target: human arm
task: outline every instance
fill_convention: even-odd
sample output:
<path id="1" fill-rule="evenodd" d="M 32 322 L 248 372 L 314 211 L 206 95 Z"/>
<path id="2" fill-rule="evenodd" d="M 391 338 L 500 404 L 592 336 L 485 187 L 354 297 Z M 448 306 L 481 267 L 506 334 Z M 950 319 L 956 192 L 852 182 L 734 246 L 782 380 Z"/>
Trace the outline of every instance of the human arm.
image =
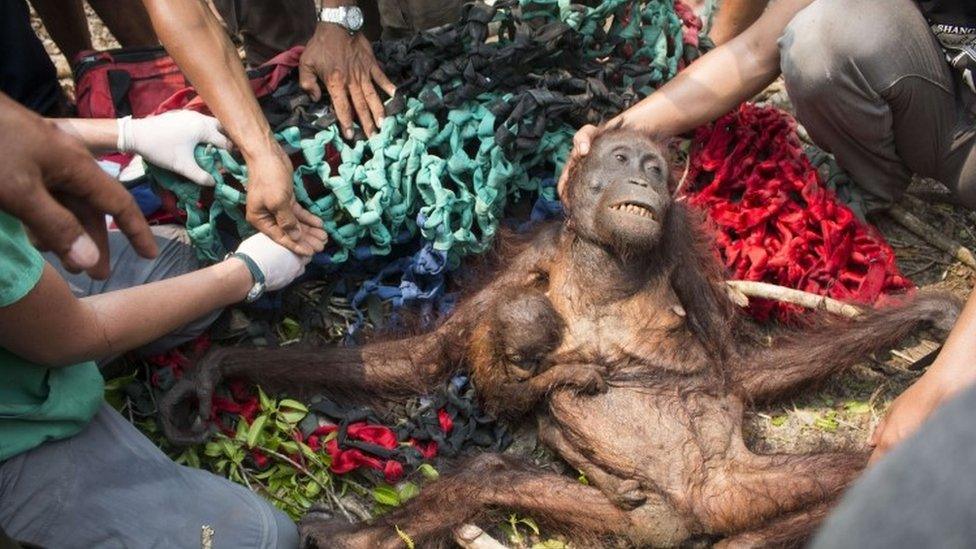
<path id="1" fill-rule="evenodd" d="M 381 125 L 384 114 L 383 102 L 376 87 L 392 98 L 396 88 L 386 76 L 375 58 L 371 44 L 362 32 L 350 33 L 338 24 L 319 22 L 313 36 L 307 44 L 299 63 L 299 85 L 317 102 L 322 96 L 319 82 L 324 83 L 328 92 L 340 126 L 346 139 L 351 139 L 353 135 L 352 125 L 355 117 L 367 135 L 372 135 Z M 332 8 L 345 5 L 356 5 L 352 0 L 323 0 L 323 8 Z"/>
<path id="2" fill-rule="evenodd" d="M 970 297 L 938 356 L 925 373 L 892 403 L 885 417 L 876 428 L 868 443 L 875 448 L 869 462 L 875 462 L 916 431 L 937 408 L 976 381 L 976 361 L 972 352 L 976 348 L 976 291 Z"/>
<path id="3" fill-rule="evenodd" d="M 248 168 L 246 219 L 255 227 L 282 245 L 300 254 L 308 255 L 313 252 L 304 243 L 302 235 L 303 227 L 322 227 L 322 221 L 297 204 L 292 187 L 292 164 L 276 141 L 251 89 L 236 50 L 205 2 L 198 0 L 143 0 L 155 29 L 162 43 L 222 125 L 226 132 L 241 151 Z"/>
<path id="4" fill-rule="evenodd" d="M 148 226 L 131 195 L 101 170 L 80 142 L 51 123 L 0 93 L 0 145 L 6 153 L 6 160 L 0 164 L 0 210 L 19 218 L 29 230 L 40 248 L 54 252 L 69 271 L 78 272 L 84 270 L 93 278 L 104 278 L 108 275 L 109 262 L 105 215 L 111 215 L 130 241 L 138 254 L 144 257 L 154 257 L 157 252 L 156 245 Z"/>
<path id="5" fill-rule="evenodd" d="M 741 34 L 706 54 L 679 73 L 672 80 L 644 99 L 605 124 L 610 127 L 620 125 L 659 137 L 678 135 L 711 121 L 728 112 L 766 87 L 779 75 L 780 67 L 778 40 L 788 24 L 799 11 L 810 4 L 813 0 L 781 0 L 772 4 L 753 25 Z M 589 125 L 580 129 L 574 138 L 574 146 L 559 183 L 559 189 L 562 196 L 569 167 L 589 152 L 590 143 L 600 132 L 599 128 Z"/>
<path id="6" fill-rule="evenodd" d="M 58 128 L 74 136 L 93 152 L 121 151 L 138 153 L 148 162 L 180 174 L 201 186 L 214 186 L 214 178 L 197 164 L 194 155 L 195 147 L 200 143 L 208 143 L 228 150 L 233 144 L 222 132 L 221 126 L 215 118 L 191 111 L 172 111 L 160 115 L 139 119 L 128 117 L 117 119 L 51 119 Z"/>
<path id="7" fill-rule="evenodd" d="M 31 361 L 50 367 L 59 367 L 122 353 L 154 340 L 211 311 L 243 300 L 255 282 L 243 259 L 232 257 L 212 266 L 180 276 L 140 286 L 78 299 L 73 295 L 65 282 L 49 265 L 45 265 L 40 280 L 25 297 L 11 305 L 0 308 L 0 346 Z M 265 278 L 268 289 L 279 289 L 301 274 L 308 259 L 296 255 L 259 233 L 244 241 L 238 251 L 251 257 Z M 324 235 L 309 230 L 306 237 L 310 246 L 321 251 Z M 56 336 L 56 344 L 52 344 L 52 334 Z"/>
<path id="8" fill-rule="evenodd" d="M 722 45 L 741 33 L 755 22 L 762 14 L 770 0 L 724 0 L 718 8 L 708 35 L 716 45 Z"/>

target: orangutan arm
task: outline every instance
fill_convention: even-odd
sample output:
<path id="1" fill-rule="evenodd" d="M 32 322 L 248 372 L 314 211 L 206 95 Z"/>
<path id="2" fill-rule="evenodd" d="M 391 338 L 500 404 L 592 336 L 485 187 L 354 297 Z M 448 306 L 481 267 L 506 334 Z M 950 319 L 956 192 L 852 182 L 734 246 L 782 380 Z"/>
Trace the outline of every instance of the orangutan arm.
<path id="1" fill-rule="evenodd" d="M 189 444 L 201 442 L 210 436 L 206 426 L 194 417 L 209 418 L 211 398 L 216 387 L 225 377 L 241 378 L 268 387 L 301 391 L 310 389 L 365 398 L 372 396 L 391 397 L 428 391 L 460 367 L 471 331 L 486 310 L 490 310 L 505 288 L 534 284 L 547 273 L 555 247 L 556 230 L 544 228 L 530 245 L 510 262 L 509 266 L 484 288 L 460 304 L 454 314 L 438 328 L 430 333 L 402 340 L 374 343 L 358 348 L 314 349 L 291 347 L 273 349 L 223 348 L 214 350 L 170 390 L 160 405 L 160 414 L 166 434 L 174 443 Z M 198 404 L 198 412 L 187 411 L 188 403 L 195 400 Z"/>

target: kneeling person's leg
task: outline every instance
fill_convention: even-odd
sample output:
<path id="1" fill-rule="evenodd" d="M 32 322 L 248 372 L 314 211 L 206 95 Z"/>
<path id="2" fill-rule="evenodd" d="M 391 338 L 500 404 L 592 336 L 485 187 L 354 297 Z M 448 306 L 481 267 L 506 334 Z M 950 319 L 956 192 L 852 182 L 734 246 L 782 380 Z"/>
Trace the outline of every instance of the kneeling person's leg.
<path id="1" fill-rule="evenodd" d="M 47 547 L 200 547 L 202 527 L 208 526 L 214 530 L 213 548 L 289 548 L 298 546 L 298 531 L 290 519 L 261 498 L 243 487 L 204 471 L 175 464 L 133 426 L 106 404 L 90 424 L 75 437 L 61 441 L 49 442 L 0 464 L 0 527 L 13 538 Z"/>
<path id="2" fill-rule="evenodd" d="M 943 53 L 916 4 L 909 0 L 817 0 L 798 14 L 789 25 L 780 41 L 781 61 L 784 79 L 798 118 L 818 145 L 831 152 L 860 185 L 885 201 L 897 200 L 907 186 L 913 173 L 939 179 L 948 184 L 954 176 L 945 172 L 957 138 L 957 87 Z"/>

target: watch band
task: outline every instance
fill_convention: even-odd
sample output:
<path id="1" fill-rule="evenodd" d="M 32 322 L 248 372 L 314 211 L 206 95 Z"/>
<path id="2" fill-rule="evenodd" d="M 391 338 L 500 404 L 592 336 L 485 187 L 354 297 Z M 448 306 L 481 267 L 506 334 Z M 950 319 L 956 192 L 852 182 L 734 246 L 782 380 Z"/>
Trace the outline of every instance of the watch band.
<path id="1" fill-rule="evenodd" d="M 234 252 L 227 255 L 224 259 L 233 258 L 239 259 L 244 263 L 251 275 L 254 283 L 244 300 L 249 303 L 258 299 L 265 292 L 265 276 L 254 260 L 249 256 L 243 253 L 238 252 Z"/>
<path id="2" fill-rule="evenodd" d="M 325 7 L 321 8 L 319 15 L 319 19 L 321 22 L 325 22 L 337 24 L 344 26 L 346 15 L 345 17 L 346 6 L 338 6 L 340 7 L 331 8 Z"/>
<path id="3" fill-rule="evenodd" d="M 360 31 L 364 23 L 362 10 L 355 4 L 334 7 L 322 7 L 319 13 L 319 20 L 323 22 L 335 24 L 342 27 L 352 34 Z"/>

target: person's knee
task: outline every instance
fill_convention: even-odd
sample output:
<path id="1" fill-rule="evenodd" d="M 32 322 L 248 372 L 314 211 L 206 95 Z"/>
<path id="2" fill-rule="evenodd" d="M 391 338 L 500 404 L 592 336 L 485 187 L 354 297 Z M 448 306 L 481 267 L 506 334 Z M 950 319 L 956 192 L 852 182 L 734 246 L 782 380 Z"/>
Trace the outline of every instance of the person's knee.
<path id="1" fill-rule="evenodd" d="M 177 485 L 183 488 L 183 496 L 195 502 L 182 510 L 189 515 L 185 522 L 207 524 L 215 531 L 215 539 L 222 539 L 221 546 L 260 549 L 296 549 L 299 545 L 299 531 L 293 520 L 261 496 L 244 487 L 205 471 L 178 466 L 184 481 Z"/>
<path id="2" fill-rule="evenodd" d="M 793 100 L 822 97 L 835 80 L 834 76 L 842 69 L 844 59 L 849 58 L 851 46 L 857 41 L 852 39 L 853 28 L 849 31 L 838 24 L 844 20 L 838 18 L 843 10 L 841 2 L 834 0 L 817 0 L 797 14 L 787 26 L 779 42 L 782 75 Z"/>
<path id="3" fill-rule="evenodd" d="M 878 90 L 892 83 L 885 81 L 894 53 L 902 50 L 907 32 L 920 30 L 926 39 L 928 32 L 915 5 L 910 0 L 893 0 L 886 2 L 867 0 L 817 0 L 798 13 L 788 25 L 779 41 L 782 74 L 791 95 L 803 100 L 820 97 L 828 100 L 831 88 L 846 81 L 866 80 L 867 84 Z"/>

